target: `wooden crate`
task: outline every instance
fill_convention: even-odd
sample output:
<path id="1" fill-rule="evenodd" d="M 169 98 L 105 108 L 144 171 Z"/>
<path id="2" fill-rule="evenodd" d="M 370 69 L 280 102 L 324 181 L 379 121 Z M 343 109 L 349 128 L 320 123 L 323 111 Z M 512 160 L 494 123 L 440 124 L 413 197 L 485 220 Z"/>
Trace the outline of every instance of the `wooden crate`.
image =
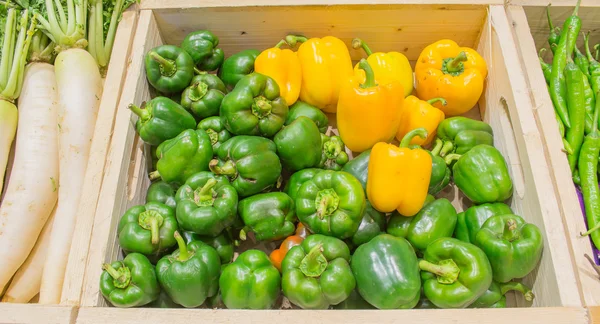
<path id="1" fill-rule="evenodd" d="M 581 237 L 579 233 L 587 231 L 575 188 L 572 181 L 566 155 L 562 150 L 562 144 L 550 96 L 547 90 L 539 63 L 537 51 L 543 47 L 548 48 L 547 39 L 549 31 L 545 11 L 548 1 L 544 0 L 534 1 L 516 1 L 511 2 L 524 5 L 507 5 L 507 14 L 511 22 L 514 36 L 517 41 L 522 62 L 528 82 L 529 94 L 531 98 L 534 114 L 544 145 L 546 155 L 555 187 L 555 196 L 558 200 L 565 227 L 567 231 L 568 245 L 572 251 L 574 260 L 577 279 L 582 292 L 584 305 L 589 307 L 600 306 L 600 281 L 597 274 L 585 258 L 583 254 L 593 255 L 591 243 L 589 238 Z M 579 15 L 583 21 L 582 31 L 592 30 L 594 35 L 591 40 L 592 44 L 596 44 L 600 39 L 597 31 L 600 26 L 600 1 L 589 1 L 583 0 Z M 551 11 L 554 23 L 562 27 L 562 23 L 572 12 L 576 1 L 552 1 Z"/>
<path id="2" fill-rule="evenodd" d="M 172 1 L 144 0 L 142 4 L 137 30 L 132 46 L 131 61 L 120 100 L 102 186 L 95 216 L 85 274 L 83 293 L 78 319 L 79 323 L 145 322 L 188 321 L 198 318 L 211 322 L 256 322 L 270 316 L 289 322 L 303 322 L 308 318 L 319 321 L 369 322 L 374 318 L 388 322 L 400 319 L 404 322 L 495 322 L 500 323 L 514 317 L 536 323 L 587 323 L 587 312 L 583 308 L 558 204 L 532 107 L 518 53 L 502 1 L 485 4 L 481 1 L 439 1 L 445 4 L 420 4 L 415 1 L 362 1 L 358 0 L 308 1 L 291 0 L 279 1 L 230 1 L 190 0 Z M 98 289 L 101 264 L 122 257 L 116 238 L 118 220 L 125 210 L 144 201 L 149 181 L 147 175 L 149 160 L 134 127 L 136 117 L 126 108 L 129 103 L 140 103 L 150 98 L 151 89 L 146 80 L 143 64 L 144 54 L 153 47 L 166 43 L 178 44 L 188 32 L 202 28 L 210 29 L 220 37 L 220 45 L 228 55 L 245 48 L 265 49 L 272 46 L 288 33 L 298 33 L 313 37 L 332 35 L 339 37 L 348 44 L 353 37 L 361 37 L 376 51 L 403 51 L 413 63 L 426 45 L 443 38 L 454 39 L 462 45 L 476 48 L 488 62 L 489 74 L 485 91 L 474 113 L 493 126 L 497 146 L 507 159 L 514 184 L 514 194 L 510 201 L 511 207 L 519 214 L 543 230 L 545 248 L 540 266 L 524 281 L 533 287 L 536 297 L 533 305 L 529 305 L 519 296 L 511 296 L 511 304 L 533 308 L 495 310 L 377 311 L 304 311 L 286 310 L 252 311 L 195 309 L 191 310 L 127 309 L 108 308 Z M 455 205 L 462 209 L 461 199 L 455 191 Z M 352 59 L 358 59 L 364 54 L 351 50 Z"/>

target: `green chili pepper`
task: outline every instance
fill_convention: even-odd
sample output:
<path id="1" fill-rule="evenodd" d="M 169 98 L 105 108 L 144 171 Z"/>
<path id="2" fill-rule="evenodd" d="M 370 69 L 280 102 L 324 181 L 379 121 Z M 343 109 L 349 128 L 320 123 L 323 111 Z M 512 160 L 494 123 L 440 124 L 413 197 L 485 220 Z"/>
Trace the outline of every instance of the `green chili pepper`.
<path id="1" fill-rule="evenodd" d="M 589 61 L 585 55 L 579 50 L 577 46 L 575 46 L 574 49 L 574 61 L 575 63 L 585 75 L 589 78 L 590 74 L 589 73 Z"/>
<path id="2" fill-rule="evenodd" d="M 578 1 L 572 15 L 565 20 L 559 42 L 555 52 L 552 69 L 550 84 L 550 94 L 556 110 L 567 128 L 571 128 L 571 123 L 567 106 L 566 98 L 567 86 L 565 82 L 565 78 L 564 71 L 567 64 L 566 59 L 572 55 L 576 40 L 581 27 L 581 19 L 577 16 L 579 5 L 581 0 Z"/>
<path id="3" fill-rule="evenodd" d="M 571 170 L 573 172 L 576 166 L 583 140 L 585 125 L 585 109 L 584 80 L 584 75 L 574 63 L 572 59 L 568 56 L 568 62 L 565 69 L 566 83 L 568 88 L 567 95 L 567 104 L 569 111 L 569 115 L 572 122 L 570 126 L 565 123 L 565 126 L 570 127 L 566 130 L 566 138 L 573 149 L 573 154 L 568 155 L 568 159 Z"/>
<path id="4" fill-rule="evenodd" d="M 595 52 L 594 57 L 596 61 L 600 60 L 600 44 L 596 44 L 595 46 L 594 44 L 594 48 Z"/>
<path id="5" fill-rule="evenodd" d="M 594 94 L 597 94 L 600 89 L 600 64 L 592 55 L 589 48 L 589 32 L 584 37 L 584 45 L 589 62 L 590 78 L 589 80 Z"/>
<path id="6" fill-rule="evenodd" d="M 549 84 L 550 82 L 552 70 L 552 65 L 545 62 L 543 58 L 542 57 L 543 54 L 546 50 L 546 48 L 542 48 L 540 51 L 538 56 L 546 83 Z"/>
<path id="7" fill-rule="evenodd" d="M 554 53 L 554 50 L 552 49 L 552 45 L 556 45 L 559 43 L 560 37 L 560 28 L 553 25 L 550 13 L 550 8 L 551 4 L 548 4 L 546 11 L 549 29 L 550 29 L 550 33 L 548 38 L 548 42 L 551 47 L 552 52 Z"/>
<path id="8" fill-rule="evenodd" d="M 559 128 L 559 132 L 562 138 L 563 145 L 564 147 L 564 151 L 568 154 L 573 154 L 573 150 L 571 146 L 568 141 L 564 138 L 565 136 L 565 129 L 564 125 L 562 121 L 556 112 L 555 110 L 555 115 Z"/>
<path id="9" fill-rule="evenodd" d="M 584 72 L 583 83 L 584 88 L 585 108 L 585 135 L 591 132 L 595 107 L 595 96 L 589 81 L 588 77 Z"/>
<path id="10" fill-rule="evenodd" d="M 600 191 L 598 187 L 598 178 L 597 174 L 598 162 L 598 158 L 600 151 L 600 133 L 598 130 L 598 120 L 600 100 L 596 103 L 596 110 L 594 116 L 594 126 L 592 130 L 586 137 L 582 146 L 580 158 L 578 166 L 580 172 L 581 186 L 589 231 L 581 235 L 585 236 L 590 235 L 595 246 L 600 248 L 600 231 L 597 230 L 600 228 Z"/>

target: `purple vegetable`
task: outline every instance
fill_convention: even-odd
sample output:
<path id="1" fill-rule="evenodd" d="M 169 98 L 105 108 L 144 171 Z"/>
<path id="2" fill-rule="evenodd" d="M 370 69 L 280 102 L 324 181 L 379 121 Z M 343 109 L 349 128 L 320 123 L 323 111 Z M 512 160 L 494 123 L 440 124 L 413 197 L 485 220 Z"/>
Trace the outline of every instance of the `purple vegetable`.
<path id="1" fill-rule="evenodd" d="M 587 228 L 589 229 L 587 222 L 587 220 L 582 192 L 578 186 L 575 186 L 581 210 L 582 210 L 583 218 Z M 589 240 L 592 247 L 593 255 L 594 260 L 597 265 L 600 265 L 600 251 L 594 245 L 591 239 L 591 236 L 589 236 Z"/>

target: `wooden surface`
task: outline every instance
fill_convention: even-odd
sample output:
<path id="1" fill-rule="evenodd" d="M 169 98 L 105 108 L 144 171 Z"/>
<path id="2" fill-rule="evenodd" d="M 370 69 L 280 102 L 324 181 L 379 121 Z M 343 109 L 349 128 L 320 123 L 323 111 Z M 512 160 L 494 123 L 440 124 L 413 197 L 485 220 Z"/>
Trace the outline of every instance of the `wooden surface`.
<path id="1" fill-rule="evenodd" d="M 181 8 L 218 7 L 271 6 L 291 6 L 289 5 L 300 6 L 323 5 L 329 6 L 334 5 L 388 5 L 433 3 L 439 5 L 484 5 L 493 4 L 500 5 L 504 4 L 504 0 L 436 0 L 432 1 L 414 0 L 230 0 L 226 1 L 218 0 L 142 0 L 140 5 L 142 9 L 158 9 Z"/>
<path id="2" fill-rule="evenodd" d="M 55 306 L 32 304 L 18 304 L 0 303 L 0 323 L 5 324 L 66 324 L 75 323 L 78 309 L 71 306 Z"/>
<path id="3" fill-rule="evenodd" d="M 547 6 L 550 2 L 553 7 L 557 7 L 566 6 L 571 7 L 575 6 L 577 0 L 507 0 L 507 4 L 511 5 L 530 6 Z M 600 0 L 581 0 L 581 7 L 600 7 Z"/>
<path id="4" fill-rule="evenodd" d="M 593 324 L 600 324 L 600 307 L 598 306 L 588 307 L 590 323 Z"/>
<path id="5" fill-rule="evenodd" d="M 567 232 L 567 245 L 571 248 L 578 282 L 582 290 L 584 305 L 600 305 L 600 282 L 596 274 L 583 255 L 592 253 L 589 239 L 580 237 L 579 233 L 586 231 L 586 229 L 565 153 L 562 150 L 562 143 L 557 124 L 551 99 L 547 90 L 537 56 L 535 40 L 529 32 L 528 17 L 522 7 L 508 6 L 507 11 L 512 23 L 513 32 L 520 45 L 520 52 L 522 63 L 528 78 L 528 88 L 534 108 L 534 114 L 542 137 L 555 187 L 556 197 L 558 198 L 564 226 Z"/>

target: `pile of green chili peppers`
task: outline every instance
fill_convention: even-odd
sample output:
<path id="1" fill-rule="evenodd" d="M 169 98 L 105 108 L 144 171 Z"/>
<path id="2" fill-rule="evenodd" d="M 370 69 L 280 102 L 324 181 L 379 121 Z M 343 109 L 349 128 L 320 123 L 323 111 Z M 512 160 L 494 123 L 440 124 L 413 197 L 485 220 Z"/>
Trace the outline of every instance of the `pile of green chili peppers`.
<path id="1" fill-rule="evenodd" d="M 546 49 L 540 50 L 540 60 L 542 68 L 554 106 L 560 134 L 563 138 L 563 143 L 575 184 L 579 187 L 583 197 L 585 213 L 589 231 L 581 235 L 590 235 L 592 241 L 596 247 L 600 247 L 600 192 L 598 188 L 598 157 L 600 149 L 600 140 L 598 111 L 600 107 L 600 80 L 599 45 L 595 46 L 596 52 L 593 56 L 589 46 L 589 32 L 583 35 L 584 43 L 584 54 L 576 46 L 582 23 L 578 16 L 579 0 L 573 12 L 565 21 L 562 28 L 554 27 L 550 14 L 550 4 L 547 8 L 547 15 L 550 32 L 548 40 L 553 56 L 552 64 L 546 63 L 542 57 Z"/>
<path id="2" fill-rule="evenodd" d="M 433 161 L 427 200 L 419 212 L 411 217 L 377 211 L 366 198 L 370 149 L 353 158 L 339 135 L 327 134 L 329 119 L 321 110 L 301 101 L 288 108 L 274 79 L 252 71 L 258 51 L 246 50 L 226 58 L 215 35 L 208 31 L 197 31 L 188 35 L 180 46 L 166 45 L 149 50 L 146 57 L 146 77 L 158 95 L 140 106 L 129 106 L 138 117 L 136 128 L 153 160 L 145 203 L 125 210 L 118 225 L 118 241 L 126 257 L 122 260 L 104 264 L 100 282 L 101 293 L 114 307 L 162 307 L 256 309 L 276 309 L 282 307 L 282 295 L 297 308 L 310 309 L 506 308 L 506 294 L 510 291 L 519 292 L 530 303 L 535 296 L 522 280 L 538 265 L 543 249 L 543 237 L 538 227 L 525 221 L 506 204 L 514 190 L 506 161 L 494 144 L 493 130 L 487 123 L 463 117 L 447 118 L 439 124 L 436 138 L 428 153 Z M 596 122 L 581 148 L 580 169 L 586 177 L 582 164 L 589 146 L 600 147 Z M 460 191 L 468 208 L 460 212 L 445 196 L 451 183 Z M 579 76 L 567 76 L 568 83 Z"/>

